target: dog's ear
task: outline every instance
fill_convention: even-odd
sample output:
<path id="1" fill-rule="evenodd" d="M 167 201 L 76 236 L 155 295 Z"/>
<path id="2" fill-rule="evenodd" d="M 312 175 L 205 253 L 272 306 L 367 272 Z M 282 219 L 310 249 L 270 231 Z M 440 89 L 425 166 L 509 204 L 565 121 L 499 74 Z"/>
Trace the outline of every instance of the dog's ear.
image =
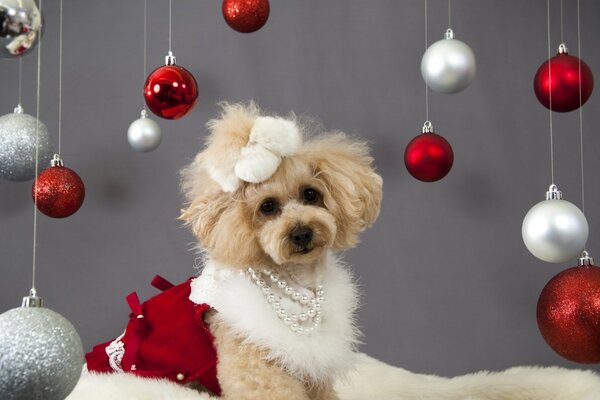
<path id="1" fill-rule="evenodd" d="M 382 179 L 375 171 L 373 165 L 373 159 L 369 154 L 369 148 L 366 143 L 349 139 L 342 133 L 335 133 L 316 138 L 306 143 L 300 155 L 313 167 L 316 177 L 322 181 L 326 190 L 324 194 L 324 205 L 337 219 L 337 231 L 334 247 L 338 249 L 344 249 L 354 247 L 358 241 L 358 234 L 373 223 L 379 214 L 382 191 Z"/>

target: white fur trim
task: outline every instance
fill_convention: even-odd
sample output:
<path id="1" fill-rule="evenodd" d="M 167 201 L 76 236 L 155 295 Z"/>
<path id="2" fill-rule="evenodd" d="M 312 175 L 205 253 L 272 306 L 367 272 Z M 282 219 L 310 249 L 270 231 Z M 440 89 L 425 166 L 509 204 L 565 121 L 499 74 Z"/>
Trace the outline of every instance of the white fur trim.
<path id="1" fill-rule="evenodd" d="M 273 175 L 281 162 L 281 158 L 264 147 L 257 145 L 250 146 L 247 146 L 241 149 L 241 156 L 235 167 L 235 173 L 237 177 L 244 181 L 252 183 L 259 183 L 265 181 Z"/>
<path id="2" fill-rule="evenodd" d="M 354 324 L 354 314 L 358 304 L 357 291 L 350 274 L 334 256 L 329 256 L 322 281 L 326 295 L 322 308 L 322 325 L 310 336 L 301 336 L 291 331 L 275 314 L 268 304 L 259 288 L 251 282 L 250 278 L 240 270 L 221 265 L 209 260 L 200 276 L 192 281 L 190 300 L 199 304 L 208 303 L 218 311 L 217 317 L 226 322 L 235 332 L 244 337 L 247 342 L 266 350 L 268 359 L 277 363 L 299 378 L 317 381 L 331 379 L 346 372 L 354 363 L 354 348 L 357 343 L 358 332 Z M 291 313 L 300 311 L 292 309 L 295 303 L 284 297 L 280 302 Z"/>
<path id="3" fill-rule="evenodd" d="M 226 192 L 234 192 L 239 186 L 240 180 L 233 170 L 234 166 L 230 170 L 223 168 L 215 168 L 210 166 L 206 169 L 210 177 L 221 186 L 222 190 Z"/>
<path id="4" fill-rule="evenodd" d="M 403 369 L 391 366 L 362 354 L 357 354 L 355 358 L 357 362 L 355 369 L 343 379 L 336 381 L 335 388 L 340 400 L 363 400 L 367 399 L 386 400 L 571 400 L 596 400 L 600 398 L 600 377 L 591 371 L 571 370 L 560 368 L 519 367 L 496 373 L 481 372 L 449 379 L 430 375 L 415 374 Z M 143 378 L 130 374 L 89 374 L 85 369 L 76 387 L 66 400 L 218 400 L 204 393 L 200 393 L 169 381 Z"/>
<path id="5" fill-rule="evenodd" d="M 297 126 L 294 122 L 286 119 L 266 116 L 255 119 L 249 138 L 249 145 L 258 144 L 281 157 L 295 154 L 298 150 L 301 144 L 301 136 Z"/>

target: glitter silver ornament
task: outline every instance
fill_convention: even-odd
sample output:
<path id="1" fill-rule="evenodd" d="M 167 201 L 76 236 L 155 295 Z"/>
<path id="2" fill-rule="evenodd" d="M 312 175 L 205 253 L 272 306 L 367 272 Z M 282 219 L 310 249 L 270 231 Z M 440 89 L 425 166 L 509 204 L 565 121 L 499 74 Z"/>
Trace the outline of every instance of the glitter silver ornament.
<path id="1" fill-rule="evenodd" d="M 42 33 L 43 23 L 42 15 L 35 1 L 33 0 L 0 0 L 0 57 L 7 58 L 13 58 L 21 56 L 31 51 L 37 44 Z"/>
<path id="2" fill-rule="evenodd" d="M 64 400 L 74 388 L 79 379 L 84 361 L 83 349 L 81 339 L 69 321 L 59 314 L 49 309 L 41 307 L 41 300 L 32 289 L 32 295 L 24 299 L 23 307 L 12 309 L 0 315 L 0 400 Z"/>
<path id="3" fill-rule="evenodd" d="M 144 152 L 154 151 L 160 144 L 162 139 L 160 126 L 155 121 L 148 117 L 146 110 L 144 108 L 141 112 L 141 117 L 133 122 L 129 127 L 128 132 L 128 140 L 131 147 L 137 151 Z"/>
<path id="4" fill-rule="evenodd" d="M 476 73 L 476 62 L 474 53 L 468 45 L 461 41 L 454 38 L 454 34 L 452 30 L 448 29 L 445 34 L 445 38 L 434 43 L 427 49 L 422 58 L 421 65 L 421 72 L 422 76 L 429 88 L 437 92 L 448 94 L 452 94 L 462 91 L 474 80 Z"/>
<path id="5" fill-rule="evenodd" d="M 580 209 L 568 201 L 562 199 L 562 194 L 555 185 L 551 185 L 545 200 L 532 207 L 524 218 L 522 226 L 522 235 L 525 245 L 532 254 L 543 261 L 554 263 L 565 262 L 577 258 L 582 251 L 587 241 L 589 229 L 587 221 Z"/>
<path id="6" fill-rule="evenodd" d="M 18 104 L 13 113 L 4 115 L 0 117 L 0 177 L 10 180 L 17 181 L 24 181 L 32 179 L 35 177 L 36 135 L 38 132 L 38 120 L 34 117 L 23 112 L 23 108 Z M 38 173 L 48 166 L 54 152 L 52 143 L 46 125 L 40 121 L 39 124 L 39 160 Z"/>

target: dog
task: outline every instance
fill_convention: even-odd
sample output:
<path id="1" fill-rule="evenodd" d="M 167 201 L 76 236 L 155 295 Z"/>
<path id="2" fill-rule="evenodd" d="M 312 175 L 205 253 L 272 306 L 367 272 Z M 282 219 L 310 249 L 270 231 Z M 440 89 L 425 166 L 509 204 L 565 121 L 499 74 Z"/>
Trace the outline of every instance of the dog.
<path id="1" fill-rule="evenodd" d="M 154 284 L 165 292 L 143 304 L 132 294 L 127 298 L 133 313 L 124 335 L 96 347 L 87 357 L 86 372 L 69 399 L 207 399 L 217 394 L 228 400 L 352 400 L 356 399 L 507 400 L 588 400 L 600 398 L 600 381 L 594 373 L 553 369 L 515 369 L 497 374 L 484 373 L 451 379 L 419 375 L 383 364 L 355 351 L 359 336 L 354 317 L 359 303 L 354 277 L 336 254 L 357 245 L 359 234 L 374 222 L 379 213 L 382 196 L 382 177 L 376 173 L 367 143 L 336 132 L 305 138 L 303 125 L 294 117 L 264 116 L 255 104 L 223 104 L 220 117 L 209 121 L 207 145 L 182 172 L 182 188 L 187 202 L 180 218 L 191 228 L 204 255 L 204 268 L 199 276 L 177 286 L 159 279 Z"/>

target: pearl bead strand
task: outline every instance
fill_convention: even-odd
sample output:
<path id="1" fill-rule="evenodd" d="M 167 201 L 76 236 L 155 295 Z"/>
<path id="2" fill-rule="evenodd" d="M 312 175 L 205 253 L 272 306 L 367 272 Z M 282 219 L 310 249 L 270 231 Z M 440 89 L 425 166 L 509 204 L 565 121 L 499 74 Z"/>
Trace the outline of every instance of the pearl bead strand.
<path id="1" fill-rule="evenodd" d="M 267 301 L 279 319 L 295 333 L 302 335 L 311 335 L 318 328 L 322 321 L 322 304 L 325 299 L 325 293 L 322 285 L 316 286 L 315 290 L 304 288 L 313 293 L 313 298 L 294 289 L 286 280 L 280 278 L 278 274 L 267 270 L 260 272 L 248 267 L 248 272 L 253 281 L 261 290 Z M 273 285 L 282 290 L 283 294 L 290 298 L 294 302 L 301 306 L 301 311 L 298 315 L 294 313 L 290 314 L 285 310 L 273 292 Z M 270 282 L 263 278 L 264 275 Z"/>

